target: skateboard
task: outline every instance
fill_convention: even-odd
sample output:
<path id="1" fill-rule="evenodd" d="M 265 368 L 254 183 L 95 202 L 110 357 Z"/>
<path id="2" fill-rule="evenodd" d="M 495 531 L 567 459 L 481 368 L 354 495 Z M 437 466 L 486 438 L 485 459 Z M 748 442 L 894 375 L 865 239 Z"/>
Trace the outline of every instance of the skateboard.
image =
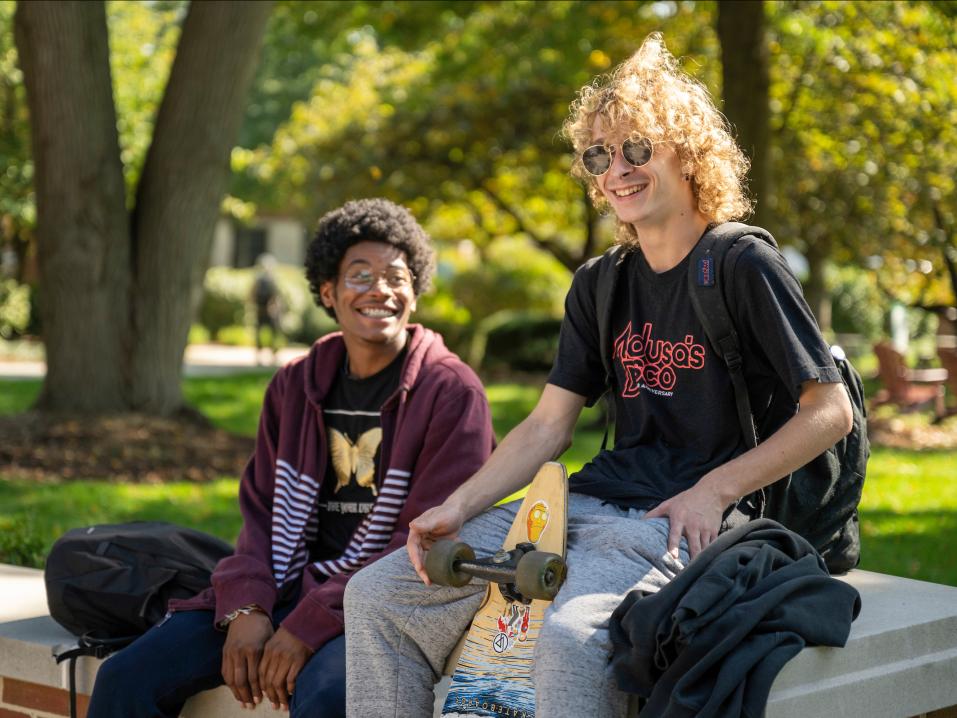
<path id="1" fill-rule="evenodd" d="M 566 573 L 565 555 L 567 526 L 568 483 L 564 465 L 549 461 L 542 466 L 532 482 L 500 551 L 491 557 L 476 559 L 473 549 L 465 543 L 445 540 L 436 542 L 426 557 L 426 570 L 433 584 L 462 586 L 474 576 L 489 581 L 485 597 L 458 649 L 459 653 L 442 713 L 443 718 L 471 716 L 511 716 L 515 718 L 535 718 L 535 694 L 532 679 L 533 652 L 545 610 L 560 588 Z"/>

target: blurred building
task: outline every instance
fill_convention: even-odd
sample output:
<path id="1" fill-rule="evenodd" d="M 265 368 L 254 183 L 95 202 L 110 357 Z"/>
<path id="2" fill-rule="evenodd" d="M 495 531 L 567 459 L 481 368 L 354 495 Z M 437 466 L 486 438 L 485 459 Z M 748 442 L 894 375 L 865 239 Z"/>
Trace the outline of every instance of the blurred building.
<path id="1" fill-rule="evenodd" d="M 306 230 L 302 223 L 290 217 L 278 216 L 258 216 L 247 224 L 240 223 L 230 218 L 219 218 L 215 229 L 211 255 L 210 266 L 223 266 L 241 268 L 253 266 L 260 255 L 267 252 L 275 257 L 278 262 L 283 264 L 302 265 L 308 240 Z"/>

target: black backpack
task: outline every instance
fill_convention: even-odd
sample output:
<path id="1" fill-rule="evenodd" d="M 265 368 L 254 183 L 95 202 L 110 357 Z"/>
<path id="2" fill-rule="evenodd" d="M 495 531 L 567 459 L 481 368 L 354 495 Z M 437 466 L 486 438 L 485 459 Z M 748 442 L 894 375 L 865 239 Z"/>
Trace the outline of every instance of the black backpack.
<path id="1" fill-rule="evenodd" d="M 857 565 L 860 558 L 860 537 L 857 507 L 860 502 L 869 453 L 862 379 L 838 347 L 832 347 L 832 353 L 850 399 L 853 415 L 853 428 L 846 437 L 804 466 L 743 501 L 759 507 L 761 516 L 775 520 L 807 539 L 821 553 L 831 574 L 845 573 Z M 758 442 L 744 372 L 747 357 L 742 354 L 729 303 L 733 303 L 734 269 L 739 256 L 754 242 L 764 242 L 777 249 L 776 241 L 765 229 L 737 223 L 725 223 L 708 230 L 692 251 L 688 274 L 689 292 L 694 309 L 705 330 L 710 345 L 726 364 L 732 381 L 739 420 L 747 446 L 754 447 Z M 612 367 L 610 351 L 611 307 L 620 267 L 627 253 L 615 245 L 600 258 L 596 302 L 602 359 L 606 374 L 606 385 L 611 386 Z"/>
<path id="2" fill-rule="evenodd" d="M 70 716 L 76 716 L 75 679 L 75 661 L 78 656 L 104 657 L 130 643 L 164 617 L 169 599 L 192 597 L 209 586 L 211 574 L 219 560 L 233 553 L 233 548 L 222 540 L 195 530 L 162 522 L 133 522 L 124 524 L 98 525 L 70 530 L 55 543 L 47 559 L 44 574 L 49 612 L 55 621 L 78 637 L 78 647 L 56 655 L 57 664 L 69 659 L 70 679 Z"/>
<path id="3" fill-rule="evenodd" d="M 111 639 L 139 636 L 165 616 L 168 599 L 192 597 L 210 585 L 211 572 L 220 559 L 232 553 L 233 549 L 228 543 L 198 531 L 161 522 L 135 522 L 126 524 L 98 525 L 70 530 L 55 543 L 47 559 L 44 575 L 50 616 L 76 636 L 92 635 Z"/>

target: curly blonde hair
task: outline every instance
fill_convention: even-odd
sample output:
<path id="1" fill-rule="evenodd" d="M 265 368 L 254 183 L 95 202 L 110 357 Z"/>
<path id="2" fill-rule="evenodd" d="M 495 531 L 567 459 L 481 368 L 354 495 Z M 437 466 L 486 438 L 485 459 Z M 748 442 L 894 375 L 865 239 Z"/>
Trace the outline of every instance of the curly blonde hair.
<path id="1" fill-rule="evenodd" d="M 607 210 L 608 205 L 594 177 L 585 170 L 581 160 L 581 152 L 593 143 L 593 129 L 596 118 L 600 118 L 606 128 L 631 127 L 630 137 L 644 137 L 655 143 L 668 143 L 676 152 L 683 174 L 690 176 L 698 210 L 712 222 L 717 223 L 746 217 L 752 211 L 752 202 L 747 195 L 745 185 L 749 161 L 734 140 L 727 120 L 717 109 L 706 87 L 680 69 L 677 61 L 666 47 L 659 32 L 647 37 L 637 52 L 607 75 L 582 88 L 563 127 L 563 132 L 573 145 L 576 154 L 571 173 L 587 184 L 589 195 L 597 208 Z M 617 241 L 623 244 L 636 244 L 638 239 L 634 226 L 618 222 Z"/>

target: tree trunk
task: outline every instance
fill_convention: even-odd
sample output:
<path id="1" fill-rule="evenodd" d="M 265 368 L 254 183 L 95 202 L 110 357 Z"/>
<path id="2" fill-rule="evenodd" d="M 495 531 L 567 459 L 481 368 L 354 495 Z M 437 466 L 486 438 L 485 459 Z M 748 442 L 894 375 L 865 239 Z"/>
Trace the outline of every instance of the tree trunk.
<path id="1" fill-rule="evenodd" d="M 183 352 L 187 342 L 194 293 L 198 291 L 209 260 L 213 231 L 230 171 L 230 154 L 239 132 L 245 102 L 271 6 L 265 2 L 193 2 L 186 19 L 138 189 L 133 220 L 135 293 L 133 326 L 136 339 L 131 357 L 132 407 L 143 411 L 166 414 L 182 406 L 180 377 Z"/>
<path id="2" fill-rule="evenodd" d="M 803 286 L 804 295 L 811 310 L 818 322 L 820 329 L 825 332 L 831 330 L 831 299 L 825 280 L 826 264 L 831 248 L 821 246 L 811 245 L 806 256 L 809 268 L 808 277 Z"/>
<path id="3" fill-rule="evenodd" d="M 214 226 L 229 172 L 229 155 L 238 133 L 244 103 L 271 5 L 265 2 L 194 2 L 190 6 L 138 188 L 132 219 L 127 211 L 111 83 L 106 17 L 103 2 L 22 2 L 17 4 L 15 31 L 30 109 L 35 169 L 42 318 L 47 356 L 47 373 L 38 409 L 86 412 L 133 410 L 164 415 L 181 408 L 180 372 L 191 316 L 191 296 L 198 291 L 207 265 Z"/>
<path id="4" fill-rule="evenodd" d="M 47 370 L 38 408 L 72 411 L 116 410 L 125 407 L 125 361 L 129 345 L 129 229 L 112 91 L 105 9 L 100 2 L 18 2 L 15 17 L 16 44 L 23 73 L 31 119 L 37 222 L 37 249 L 41 281 L 40 312 L 47 357 Z"/>
<path id="5" fill-rule="evenodd" d="M 717 30 L 721 46 L 723 84 L 724 114 L 735 128 L 739 144 L 751 160 L 750 189 L 752 196 L 757 200 L 753 221 L 773 232 L 772 221 L 767 204 L 770 194 L 769 127 L 769 63 L 765 27 L 764 2 L 749 0 L 725 0 L 718 3 Z"/>

